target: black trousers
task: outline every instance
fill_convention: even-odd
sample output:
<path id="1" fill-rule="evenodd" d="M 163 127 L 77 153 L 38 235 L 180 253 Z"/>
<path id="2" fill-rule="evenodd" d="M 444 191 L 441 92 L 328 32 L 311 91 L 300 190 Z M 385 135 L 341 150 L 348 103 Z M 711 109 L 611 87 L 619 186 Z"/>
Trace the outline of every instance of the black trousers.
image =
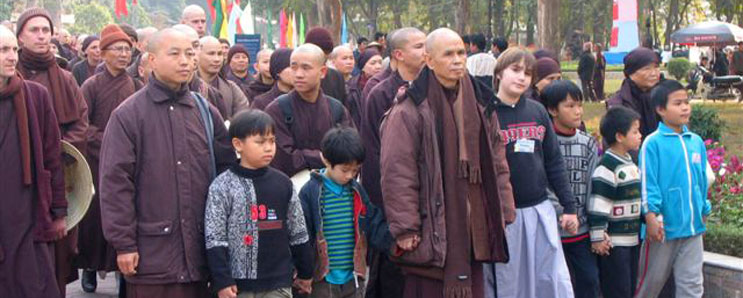
<path id="1" fill-rule="evenodd" d="M 563 243 L 563 250 L 570 273 L 575 296 L 577 298 L 587 298 L 598 297 L 599 289 L 599 271 L 597 263 L 597 256 L 591 252 L 591 245 L 590 236 L 576 242 L 568 243 Z"/>
<path id="2" fill-rule="evenodd" d="M 640 245 L 629 247 L 615 247 L 611 249 L 609 256 L 600 256 L 599 260 L 601 284 L 602 293 L 604 298 L 628 298 L 633 297 L 636 284 L 639 259 Z"/>
<path id="3" fill-rule="evenodd" d="M 370 267 L 365 297 L 370 298 L 399 298 L 403 296 L 403 291 L 405 287 L 405 277 L 399 267 L 389 259 L 388 255 L 376 251 L 370 248 L 368 253 L 369 257 L 369 267 Z"/>

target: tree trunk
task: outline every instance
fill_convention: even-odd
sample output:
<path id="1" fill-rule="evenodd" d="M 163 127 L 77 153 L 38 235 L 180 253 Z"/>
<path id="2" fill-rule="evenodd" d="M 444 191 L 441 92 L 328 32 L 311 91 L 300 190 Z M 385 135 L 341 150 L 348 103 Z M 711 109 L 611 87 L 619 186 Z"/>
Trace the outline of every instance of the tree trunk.
<path id="1" fill-rule="evenodd" d="M 466 34 L 468 24 L 471 20 L 470 19 L 469 10 L 470 0 L 457 0 L 457 3 L 455 15 L 455 29 L 458 33 L 462 34 Z"/>
<path id="2" fill-rule="evenodd" d="M 670 36 L 673 31 L 676 27 L 676 23 L 678 22 L 679 10 L 679 0 L 670 0 L 669 8 L 669 12 L 666 21 L 666 28 L 664 36 L 665 38 L 664 45 L 670 45 Z"/>
<path id="3" fill-rule="evenodd" d="M 428 16 L 430 27 L 428 30 L 429 32 L 434 30 L 439 27 L 439 21 L 438 23 L 439 18 L 436 13 L 435 9 L 436 5 L 435 1 L 431 1 L 428 6 Z"/>
<path id="4" fill-rule="evenodd" d="M 537 46 L 541 48 L 551 49 L 559 55 L 561 40 L 561 36 L 559 28 L 560 0 L 538 0 L 537 8 L 538 41 Z"/>
<path id="5" fill-rule="evenodd" d="M 511 7 L 509 21 L 509 26 L 508 30 L 505 35 L 507 39 L 510 39 L 511 35 L 513 32 L 514 23 L 516 23 L 516 43 L 519 44 L 518 27 L 518 14 L 519 10 L 517 5 L 516 0 L 511 0 Z"/>
<path id="6" fill-rule="evenodd" d="M 500 37 L 504 37 L 506 32 L 505 29 L 504 15 L 505 1 L 507 0 L 494 0 L 494 5 L 493 10 L 495 11 L 495 15 L 494 19 L 496 20 L 496 36 Z"/>
<path id="7" fill-rule="evenodd" d="M 527 9 L 526 36 L 526 44 L 527 46 L 535 43 L 534 36 L 535 32 L 535 24 L 534 24 L 537 7 L 537 3 L 538 2 L 534 1 L 528 5 Z"/>

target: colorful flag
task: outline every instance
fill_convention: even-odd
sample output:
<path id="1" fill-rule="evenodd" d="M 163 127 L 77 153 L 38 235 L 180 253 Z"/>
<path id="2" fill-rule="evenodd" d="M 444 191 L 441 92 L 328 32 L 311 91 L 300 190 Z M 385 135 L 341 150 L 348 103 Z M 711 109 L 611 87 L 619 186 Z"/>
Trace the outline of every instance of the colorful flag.
<path id="1" fill-rule="evenodd" d="M 280 24 L 280 34 L 279 47 L 284 49 L 287 45 L 287 40 L 286 36 L 287 28 L 287 18 L 284 9 L 282 9 L 280 13 L 279 26 Z"/>
<path id="2" fill-rule="evenodd" d="M 248 2 L 239 19 L 239 26 L 241 29 L 242 33 L 247 34 L 253 34 L 255 33 L 254 24 L 254 17 L 252 13 L 252 9 L 251 4 L 252 3 Z"/>
<path id="3" fill-rule="evenodd" d="M 287 43 L 287 47 L 290 48 L 294 48 L 294 32 L 293 17 L 294 16 L 290 15 L 288 16 L 287 25 L 286 35 Z"/>
<path id="4" fill-rule="evenodd" d="M 222 26 L 225 16 L 221 3 L 223 0 L 222 1 L 218 0 L 212 0 L 212 4 L 211 4 L 215 9 L 215 14 L 216 16 L 214 20 L 213 28 L 212 33 L 215 37 L 219 38 Z"/>
<path id="5" fill-rule="evenodd" d="M 220 2 L 223 15 L 219 33 L 218 38 L 227 38 L 227 30 L 230 12 L 227 4 L 227 0 L 221 0 Z"/>
<path id="6" fill-rule="evenodd" d="M 299 28 L 297 22 L 296 15 L 293 11 L 292 16 L 292 24 L 293 32 L 292 36 L 294 47 L 298 47 L 300 45 L 299 40 Z"/>
<path id="7" fill-rule="evenodd" d="M 343 11 L 342 18 L 341 37 L 340 44 L 344 44 L 347 43 L 348 36 L 347 34 L 346 15 Z"/>
<path id="8" fill-rule="evenodd" d="M 216 11 L 215 4 L 213 0 L 206 0 L 209 10 L 212 22 L 214 22 L 216 25 Z"/>
<path id="9" fill-rule="evenodd" d="M 305 43 L 305 25 L 304 21 L 303 16 L 304 15 L 300 14 L 299 29 L 299 43 L 297 44 L 301 45 Z"/>
<path id="10" fill-rule="evenodd" d="M 240 18 L 243 13 L 237 0 L 233 5 L 233 6 L 230 12 L 228 25 L 227 30 L 227 38 L 230 42 L 231 46 L 235 44 L 235 34 L 243 33 L 239 25 Z"/>
<path id="11" fill-rule="evenodd" d="M 115 0 L 115 13 L 117 18 L 120 18 L 123 14 L 123 16 L 127 16 L 128 15 L 128 11 L 127 7 L 126 0 Z"/>

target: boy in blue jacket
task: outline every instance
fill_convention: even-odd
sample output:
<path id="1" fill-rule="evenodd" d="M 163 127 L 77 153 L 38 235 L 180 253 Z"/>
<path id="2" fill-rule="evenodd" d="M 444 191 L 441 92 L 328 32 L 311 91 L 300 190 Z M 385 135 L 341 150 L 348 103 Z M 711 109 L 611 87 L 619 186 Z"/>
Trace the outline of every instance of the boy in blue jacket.
<path id="1" fill-rule="evenodd" d="M 707 159 L 706 148 L 701 137 L 688 130 L 687 126 L 691 113 L 691 108 L 686 90 L 678 81 L 668 80 L 656 85 L 651 94 L 651 101 L 662 120 L 656 131 L 646 137 L 640 152 L 640 164 L 642 175 L 642 207 L 646 225 L 644 231 L 645 240 L 642 246 L 636 297 L 656 297 L 661 291 L 668 276 L 673 272 L 676 286 L 676 294 L 680 297 L 702 297 L 703 291 L 703 242 L 702 235 L 705 231 L 706 216 L 710 213 L 711 205 L 707 198 L 707 186 L 706 167 Z"/>
<path id="2" fill-rule="evenodd" d="M 359 220 L 367 214 L 366 204 L 369 200 L 361 185 L 355 181 L 365 156 L 365 151 L 358 133 L 352 128 L 333 128 L 325 135 L 321 144 L 322 160 L 326 168 L 313 171 L 310 179 L 302 188 L 299 195 L 306 219 L 311 244 L 315 249 L 315 264 L 311 297 L 336 297 L 343 298 L 361 297 L 364 292 L 364 280 L 367 269 L 366 260 L 367 242 Z"/>

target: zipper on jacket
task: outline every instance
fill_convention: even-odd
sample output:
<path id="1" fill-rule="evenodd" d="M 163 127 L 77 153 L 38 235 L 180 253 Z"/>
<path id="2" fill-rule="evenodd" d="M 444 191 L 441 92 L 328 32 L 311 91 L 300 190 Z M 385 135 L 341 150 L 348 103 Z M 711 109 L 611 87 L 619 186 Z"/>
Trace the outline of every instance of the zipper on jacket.
<path id="1" fill-rule="evenodd" d="M 688 187 L 688 191 L 690 211 L 691 218 L 690 223 L 692 235 L 696 235 L 694 224 L 694 212 L 693 199 L 691 169 L 689 162 L 688 153 L 682 134 L 678 134 L 684 152 L 685 162 L 687 173 Z"/>

